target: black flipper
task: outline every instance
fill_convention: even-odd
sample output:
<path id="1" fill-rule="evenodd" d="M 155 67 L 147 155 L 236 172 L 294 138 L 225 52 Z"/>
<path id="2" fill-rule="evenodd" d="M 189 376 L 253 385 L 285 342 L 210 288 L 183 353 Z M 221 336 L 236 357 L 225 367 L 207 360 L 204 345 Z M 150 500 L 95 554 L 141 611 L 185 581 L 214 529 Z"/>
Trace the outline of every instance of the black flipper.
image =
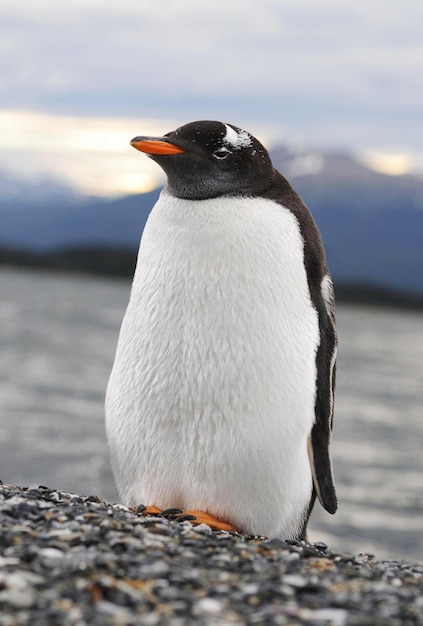
<path id="1" fill-rule="evenodd" d="M 309 438 L 309 454 L 314 483 L 318 499 L 324 508 L 331 514 L 336 513 L 337 503 L 332 467 L 329 450 L 333 420 L 334 392 L 335 383 L 337 339 L 335 325 L 335 304 L 332 284 L 327 273 L 323 279 L 321 289 L 322 297 L 325 307 L 325 312 L 319 311 L 320 345 L 316 356 L 317 374 L 317 387 L 315 405 L 315 414 L 316 420 Z"/>

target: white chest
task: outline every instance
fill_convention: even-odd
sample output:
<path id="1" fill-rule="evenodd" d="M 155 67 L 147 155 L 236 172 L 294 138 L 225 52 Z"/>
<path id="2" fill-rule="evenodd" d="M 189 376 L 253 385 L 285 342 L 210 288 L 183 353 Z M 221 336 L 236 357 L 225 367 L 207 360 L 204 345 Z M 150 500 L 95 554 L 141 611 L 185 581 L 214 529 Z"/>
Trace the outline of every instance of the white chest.
<path id="1" fill-rule="evenodd" d="M 117 482 L 126 502 L 210 509 L 216 500 L 225 515 L 234 506 L 239 515 L 257 517 L 250 505 L 269 495 L 297 517 L 310 496 L 311 480 L 305 443 L 314 421 L 315 378 L 315 357 L 319 335 L 317 314 L 310 301 L 303 259 L 303 244 L 296 219 L 289 211 L 272 202 L 258 199 L 219 199 L 196 202 L 177 200 L 163 192 L 150 216 L 143 235 L 130 301 L 122 327 L 107 396 L 107 428 Z"/>

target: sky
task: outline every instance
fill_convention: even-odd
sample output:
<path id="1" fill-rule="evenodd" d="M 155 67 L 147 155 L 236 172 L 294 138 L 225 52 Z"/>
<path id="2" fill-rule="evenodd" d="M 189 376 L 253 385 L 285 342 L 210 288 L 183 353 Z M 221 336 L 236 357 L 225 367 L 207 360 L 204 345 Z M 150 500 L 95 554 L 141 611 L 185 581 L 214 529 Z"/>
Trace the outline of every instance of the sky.
<path id="1" fill-rule="evenodd" d="M 40 175 L 51 175 L 88 193 L 107 196 L 151 188 L 158 180 L 159 168 L 128 146 L 131 137 L 142 134 L 161 134 L 194 119 L 217 119 L 238 125 L 258 136 L 270 146 L 282 141 L 361 154 L 382 170 L 385 165 L 394 174 L 411 168 L 423 173 L 423 3 L 419 0 L 259 0 L 226 1 L 164 0 L 0 0 L 0 168 L 29 180 Z"/>

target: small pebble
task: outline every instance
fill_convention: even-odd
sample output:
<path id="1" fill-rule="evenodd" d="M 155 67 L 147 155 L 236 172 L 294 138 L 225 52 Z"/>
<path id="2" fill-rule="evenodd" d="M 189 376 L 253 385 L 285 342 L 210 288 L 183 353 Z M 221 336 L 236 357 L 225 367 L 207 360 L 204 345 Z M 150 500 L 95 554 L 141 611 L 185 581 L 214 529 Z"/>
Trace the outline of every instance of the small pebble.
<path id="1" fill-rule="evenodd" d="M 286 585 L 297 588 L 301 588 L 306 586 L 306 580 L 302 577 L 298 575 L 285 575 L 282 580 Z"/>
<path id="2" fill-rule="evenodd" d="M 313 546 L 319 550 L 324 551 L 325 551 L 328 549 L 328 545 L 326 543 L 322 542 L 316 542 L 312 545 L 315 545 Z"/>
<path id="3" fill-rule="evenodd" d="M 346 626 L 348 618 L 348 613 L 345 609 L 331 608 L 324 608 L 322 609 L 317 609 L 311 612 L 311 620 L 321 624 L 327 624 L 331 626 Z"/>
<path id="4" fill-rule="evenodd" d="M 221 602 L 212 598 L 203 598 L 197 602 L 194 606 L 194 613 L 199 615 L 202 614 L 216 615 L 222 611 L 223 606 Z"/>
<path id="5" fill-rule="evenodd" d="M 200 524 L 199 524 L 194 527 L 196 532 L 209 535 L 213 532 L 210 526 L 204 523 Z"/>
<path id="6" fill-rule="evenodd" d="M 51 547 L 40 549 L 39 553 L 39 557 L 41 561 L 45 567 L 54 568 L 61 564 L 65 556 L 64 551 Z M 53 533 L 53 537 L 55 536 Z"/>
<path id="7" fill-rule="evenodd" d="M 15 588 L 5 591 L 0 592 L 0 606 L 2 602 L 10 605 L 16 609 L 27 609 L 31 607 L 35 604 L 36 598 L 34 591 L 29 589 L 23 590 L 19 590 Z"/>
<path id="8" fill-rule="evenodd" d="M 147 565 L 143 565 L 138 569 L 138 574 L 141 579 L 147 579 L 160 578 L 166 576 L 169 572 L 169 566 L 165 561 L 158 560 Z"/>

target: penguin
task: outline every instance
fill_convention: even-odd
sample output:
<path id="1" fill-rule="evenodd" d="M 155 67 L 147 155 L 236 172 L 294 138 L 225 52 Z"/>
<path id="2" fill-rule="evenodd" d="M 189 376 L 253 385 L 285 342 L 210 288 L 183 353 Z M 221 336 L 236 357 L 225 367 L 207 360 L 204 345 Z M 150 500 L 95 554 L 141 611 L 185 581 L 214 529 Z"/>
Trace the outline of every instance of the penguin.
<path id="1" fill-rule="evenodd" d="M 206 522 L 213 528 L 287 540 L 306 540 L 307 523 L 316 498 L 331 515 L 338 509 L 330 454 L 337 345 L 334 293 L 321 237 L 312 215 L 290 184 L 273 166 L 267 150 L 255 137 L 234 125 L 215 121 L 199 121 L 186 124 L 162 137 L 138 136 L 129 143 L 155 161 L 164 171 L 168 180 L 149 216 L 141 240 L 129 302 L 120 331 L 115 358 L 106 393 L 106 429 L 115 479 L 123 504 L 154 514 L 171 508 L 188 514 L 196 523 Z"/>

